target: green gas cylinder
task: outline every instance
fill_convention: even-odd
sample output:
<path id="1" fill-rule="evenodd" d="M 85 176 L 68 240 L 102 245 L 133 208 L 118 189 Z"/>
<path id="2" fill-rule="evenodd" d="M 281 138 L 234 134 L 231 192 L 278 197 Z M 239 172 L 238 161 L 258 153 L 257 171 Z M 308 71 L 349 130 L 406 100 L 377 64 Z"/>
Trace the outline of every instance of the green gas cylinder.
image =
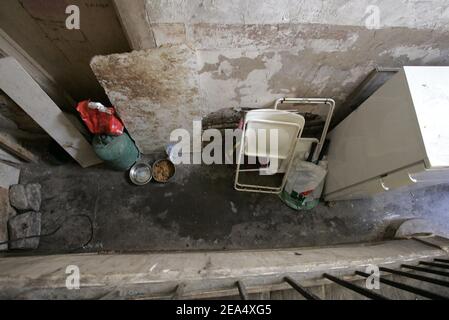
<path id="1" fill-rule="evenodd" d="M 125 133 L 119 136 L 98 135 L 93 138 L 93 147 L 96 153 L 107 165 L 116 170 L 125 171 L 131 168 L 139 158 L 140 154 L 135 144 L 129 136 L 129 135 Z"/>

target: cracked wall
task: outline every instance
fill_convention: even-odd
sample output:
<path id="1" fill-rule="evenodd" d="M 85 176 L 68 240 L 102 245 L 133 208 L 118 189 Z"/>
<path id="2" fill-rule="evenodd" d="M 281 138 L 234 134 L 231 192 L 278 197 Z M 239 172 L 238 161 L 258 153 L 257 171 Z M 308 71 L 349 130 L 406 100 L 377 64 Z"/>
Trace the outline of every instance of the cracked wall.
<path id="1" fill-rule="evenodd" d="M 92 69 L 114 105 L 119 115 L 141 152 L 150 153 L 160 150 L 170 141 L 170 135 L 173 130 L 180 128 L 192 128 L 192 121 L 201 119 L 202 112 L 198 88 L 197 65 L 195 51 L 185 45 L 178 46 L 166 46 L 145 51 L 135 51 L 131 53 L 95 57 L 91 63 Z"/>
<path id="2" fill-rule="evenodd" d="M 152 126 L 162 118 L 166 120 L 165 124 L 171 128 L 186 125 L 171 116 L 174 108 L 186 109 L 200 116 L 227 108 L 256 108 L 273 106 L 275 100 L 282 97 L 323 97 L 336 99 L 337 105 L 335 118 L 339 118 L 344 100 L 376 66 L 387 67 L 400 67 L 404 65 L 449 65 L 449 3 L 445 0 L 387 0 L 194 0 L 139 0 L 145 11 L 145 18 L 132 23 L 143 23 L 139 30 L 147 29 L 155 43 L 148 42 L 134 49 L 148 49 L 148 55 L 157 47 L 166 48 L 186 45 L 195 52 L 196 71 L 190 75 L 192 81 L 198 82 L 198 105 L 181 103 L 177 106 L 171 105 L 168 109 L 162 108 L 146 93 L 148 101 L 155 104 L 158 115 L 141 119 L 141 133 L 145 134 L 145 126 Z M 124 106 L 119 108 L 123 118 L 132 120 L 132 114 L 138 117 L 136 111 Z M 166 133 L 159 141 L 169 140 Z"/>
<path id="3" fill-rule="evenodd" d="M 226 107 L 258 107 L 271 106 L 278 97 L 331 97 L 337 101 L 337 108 L 375 66 L 398 67 L 405 65 L 449 65 L 449 3 L 444 0 L 401 0 L 397 1 L 377 0 L 254 0 L 146 0 L 145 5 L 157 45 L 186 43 L 197 50 L 201 96 L 206 108 L 212 111 Z M 371 29 L 376 9 L 379 14 L 378 29 Z"/>

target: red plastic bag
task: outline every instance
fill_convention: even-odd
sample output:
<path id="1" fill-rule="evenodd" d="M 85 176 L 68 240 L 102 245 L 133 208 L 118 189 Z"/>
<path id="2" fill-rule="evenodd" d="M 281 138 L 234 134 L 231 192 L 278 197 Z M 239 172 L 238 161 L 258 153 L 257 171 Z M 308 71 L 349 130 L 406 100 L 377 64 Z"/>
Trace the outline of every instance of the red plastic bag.
<path id="1" fill-rule="evenodd" d="M 80 114 L 82 119 L 92 133 L 96 135 L 109 135 L 118 136 L 123 134 L 124 130 L 124 126 L 120 119 L 116 115 L 115 108 L 107 108 L 97 103 L 92 103 L 89 108 L 90 100 L 80 102 L 77 106 L 77 110 Z"/>

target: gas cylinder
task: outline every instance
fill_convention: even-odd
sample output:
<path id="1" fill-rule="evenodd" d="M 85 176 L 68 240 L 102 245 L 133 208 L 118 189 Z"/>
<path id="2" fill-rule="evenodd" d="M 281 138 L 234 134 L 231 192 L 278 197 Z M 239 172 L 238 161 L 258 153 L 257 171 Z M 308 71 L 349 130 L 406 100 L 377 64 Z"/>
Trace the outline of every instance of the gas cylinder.
<path id="1" fill-rule="evenodd" d="M 98 135 L 93 138 L 93 147 L 97 155 L 110 167 L 119 171 L 125 171 L 131 168 L 136 163 L 140 156 L 140 154 L 135 144 L 128 134 L 125 133 L 119 136 Z"/>

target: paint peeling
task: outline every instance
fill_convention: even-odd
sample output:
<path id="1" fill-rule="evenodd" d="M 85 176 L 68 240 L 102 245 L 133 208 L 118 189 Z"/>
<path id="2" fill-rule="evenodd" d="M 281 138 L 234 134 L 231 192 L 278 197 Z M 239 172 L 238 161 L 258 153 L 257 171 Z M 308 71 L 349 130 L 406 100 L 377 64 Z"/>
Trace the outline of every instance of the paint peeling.
<path id="1" fill-rule="evenodd" d="M 170 24 L 151 24 L 151 26 L 156 43 L 157 46 L 172 44 L 181 44 L 186 43 L 186 29 L 184 24 L 180 23 Z"/>
<path id="2" fill-rule="evenodd" d="M 105 89 L 111 101 L 116 108 L 126 127 L 142 152 L 149 153 L 162 149 L 168 142 L 172 131 L 181 127 L 187 129 L 191 128 L 193 119 L 201 119 L 202 113 L 199 96 L 196 55 L 194 51 L 185 45 L 169 46 L 126 54 L 95 57 L 91 63 L 91 67 L 102 85 Z"/>
<path id="3" fill-rule="evenodd" d="M 235 58 L 228 58 L 220 54 L 218 57 L 218 62 L 214 64 L 205 63 L 203 67 L 199 72 L 200 74 L 205 72 L 210 73 L 212 78 L 218 80 L 224 80 L 233 79 L 246 80 L 251 72 L 255 70 L 263 70 L 267 68 L 263 59 L 269 55 L 261 55 L 254 58 L 243 57 Z M 272 53 L 270 56 L 272 57 Z"/>
<path id="4" fill-rule="evenodd" d="M 240 25 L 249 24 L 291 24 L 295 23 L 310 24 L 323 24 L 339 26 L 366 27 L 366 8 L 371 5 L 377 5 L 382 15 L 381 28 L 391 28 L 400 27 L 420 29 L 435 29 L 448 30 L 449 20 L 449 5 L 446 0 L 419 1 L 415 0 L 399 0 L 395 1 L 387 0 L 261 0 L 163 0 L 146 0 L 148 14 L 152 23 L 177 23 L 196 24 L 200 23 Z"/>
<path id="5" fill-rule="evenodd" d="M 160 128 L 157 122 L 162 122 L 170 128 L 189 127 L 191 118 L 211 113 L 224 108 L 252 108 L 271 107 L 276 99 L 283 97 L 330 97 L 336 100 L 338 109 L 347 97 L 375 66 L 398 67 L 405 65 L 449 65 L 449 59 L 449 3 L 441 0 L 432 1 L 432 10 L 428 10 L 429 4 L 418 1 L 392 1 L 380 0 L 376 2 L 382 13 L 382 23 L 378 30 L 370 30 L 365 26 L 366 8 L 372 1 L 330 0 L 280 0 L 249 1 L 227 0 L 182 0 L 164 1 L 146 1 L 147 12 L 158 44 L 167 43 L 184 43 L 193 48 L 185 74 L 182 69 L 176 70 L 178 65 L 185 66 L 184 60 L 177 55 L 161 56 L 150 60 L 140 59 L 138 52 L 109 59 L 110 66 L 106 73 L 115 73 L 114 77 L 99 77 L 112 100 L 120 102 L 119 112 L 144 151 L 151 150 L 150 143 L 164 144 L 168 141 L 167 132 Z M 436 7 L 441 14 L 430 19 L 430 13 Z M 120 68 L 123 58 L 129 71 Z M 408 14 L 412 17 L 412 21 L 402 19 Z"/>
<path id="6" fill-rule="evenodd" d="M 379 55 L 389 55 L 395 58 L 400 58 L 405 57 L 407 60 L 412 61 L 420 60 L 424 63 L 428 63 L 439 58 L 441 55 L 441 50 L 436 48 L 431 47 L 413 46 L 400 46 L 383 52 Z"/>

